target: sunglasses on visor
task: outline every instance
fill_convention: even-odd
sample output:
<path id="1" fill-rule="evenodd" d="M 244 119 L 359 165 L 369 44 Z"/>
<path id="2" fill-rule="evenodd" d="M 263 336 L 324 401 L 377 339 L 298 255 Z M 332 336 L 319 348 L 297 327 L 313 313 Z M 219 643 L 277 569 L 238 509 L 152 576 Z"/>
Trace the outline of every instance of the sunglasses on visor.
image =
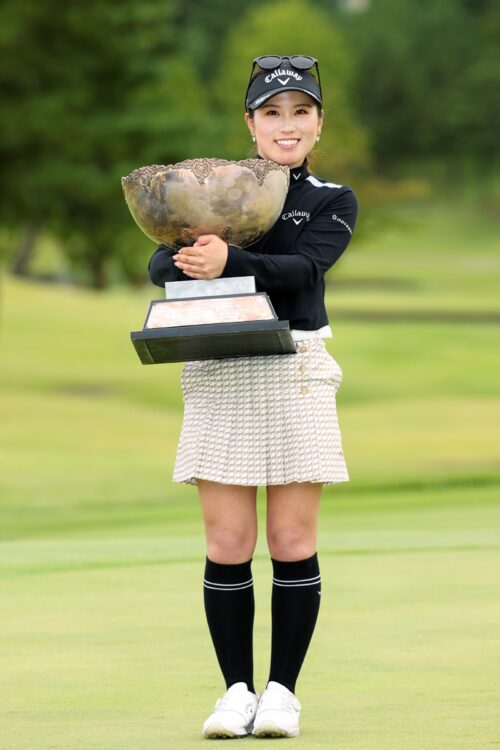
<path id="1" fill-rule="evenodd" d="M 261 70 L 272 70 L 280 66 L 289 64 L 296 69 L 306 71 L 315 68 L 317 76 L 318 85 L 321 93 L 321 85 L 318 62 L 316 58 L 310 56 L 300 55 L 283 56 L 273 55 L 267 55 L 254 58 L 251 72 L 244 101 L 246 101 L 250 87 L 256 75 L 256 66 Z"/>

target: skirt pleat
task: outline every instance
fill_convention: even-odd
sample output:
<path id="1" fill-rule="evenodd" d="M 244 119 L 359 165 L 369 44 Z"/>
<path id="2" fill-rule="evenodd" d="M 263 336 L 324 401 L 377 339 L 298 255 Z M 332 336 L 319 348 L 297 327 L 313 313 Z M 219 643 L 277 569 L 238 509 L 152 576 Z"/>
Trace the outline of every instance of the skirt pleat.
<path id="1" fill-rule="evenodd" d="M 222 483 L 251 486 L 285 484 L 293 482 L 316 482 L 331 484 L 350 481 L 344 457 L 336 406 L 336 394 L 342 382 L 342 371 L 338 363 L 328 352 L 323 339 L 318 337 L 296 342 L 296 354 L 230 358 L 187 362 L 182 372 L 181 383 L 184 405 L 184 414 L 173 476 L 175 482 L 196 484 L 199 478 Z"/>

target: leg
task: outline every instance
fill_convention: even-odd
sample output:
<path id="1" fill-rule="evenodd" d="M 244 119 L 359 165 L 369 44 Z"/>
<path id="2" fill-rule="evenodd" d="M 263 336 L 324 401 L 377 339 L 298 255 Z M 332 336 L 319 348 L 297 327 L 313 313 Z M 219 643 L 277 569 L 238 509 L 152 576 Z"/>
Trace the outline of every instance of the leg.
<path id="1" fill-rule="evenodd" d="M 321 483 L 304 482 L 284 485 L 273 485 L 267 487 L 267 538 L 269 551 L 272 558 L 286 562 L 301 560 L 314 554 L 316 550 L 317 536 L 317 526 L 320 504 L 320 498 L 322 487 Z"/>
<path id="2" fill-rule="evenodd" d="M 301 706 L 294 694 L 295 684 L 312 636 L 318 614 L 321 589 L 319 570 L 316 552 L 317 523 L 322 485 L 318 483 L 292 483 L 288 485 L 267 486 L 267 538 L 273 566 L 271 667 L 268 684 L 260 699 L 254 723 L 253 734 L 259 737 L 296 737 L 299 733 L 299 718 Z"/>
<path id="3" fill-rule="evenodd" d="M 245 682 L 250 691 L 255 692 L 253 684 L 253 639 L 254 599 L 251 561 L 257 537 L 256 487 L 228 485 L 198 479 L 199 494 L 204 518 L 207 547 L 204 587 L 204 601 L 207 620 L 218 660 L 228 690 L 234 683 Z"/>
<path id="4" fill-rule="evenodd" d="M 208 559 L 221 564 L 234 564 L 246 562 L 252 557 L 257 539 L 256 487 L 223 484 L 199 479 L 198 486 L 200 501 L 203 510 Z"/>
<path id="5" fill-rule="evenodd" d="M 318 483 L 294 483 L 287 485 L 267 487 L 267 537 L 273 565 L 272 622 L 272 641 L 271 666 L 269 680 L 286 686 L 292 693 L 313 633 L 319 610 L 321 587 L 318 561 L 316 552 L 317 526 L 322 485 Z"/>

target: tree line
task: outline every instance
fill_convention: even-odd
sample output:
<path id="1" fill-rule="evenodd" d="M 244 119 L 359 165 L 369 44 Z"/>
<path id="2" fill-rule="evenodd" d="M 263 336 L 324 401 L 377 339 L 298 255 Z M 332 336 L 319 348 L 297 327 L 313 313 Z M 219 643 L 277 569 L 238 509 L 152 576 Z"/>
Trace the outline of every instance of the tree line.
<path id="1" fill-rule="evenodd" d="M 0 9 L 0 109 L 0 155 L 3 179 L 0 184 L 0 240 L 2 257 L 15 272 L 27 273 L 41 236 L 50 237 L 57 243 L 72 279 L 103 289 L 112 278 L 141 283 L 152 244 L 134 226 L 121 192 L 120 178 L 139 166 L 207 155 L 239 160 L 252 154 L 252 145 L 243 122 L 243 100 L 252 59 L 259 54 L 281 52 L 312 54 L 319 59 L 325 100 L 326 126 L 314 160 L 314 171 L 321 176 L 359 185 L 374 175 L 397 176 L 432 158 L 450 165 L 473 162 L 480 169 L 490 169 L 498 154 L 497 143 L 500 15 L 497 3 L 489 0 L 420 0 L 373 0 L 360 12 L 349 11 L 350 3 L 333 0 L 237 0 L 151 0 L 111 2 L 104 0 L 44 0 L 4 0 Z"/>

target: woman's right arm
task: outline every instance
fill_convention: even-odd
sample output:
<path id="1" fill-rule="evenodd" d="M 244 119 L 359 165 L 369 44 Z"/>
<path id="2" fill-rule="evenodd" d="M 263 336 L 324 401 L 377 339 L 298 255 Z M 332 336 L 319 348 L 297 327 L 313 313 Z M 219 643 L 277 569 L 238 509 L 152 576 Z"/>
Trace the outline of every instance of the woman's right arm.
<path id="1" fill-rule="evenodd" d="M 153 284 L 163 288 L 166 281 L 173 281 L 190 280 L 190 277 L 185 274 L 175 265 L 172 256 L 178 251 L 163 245 L 159 245 L 149 261 L 148 270 L 150 278 Z"/>

